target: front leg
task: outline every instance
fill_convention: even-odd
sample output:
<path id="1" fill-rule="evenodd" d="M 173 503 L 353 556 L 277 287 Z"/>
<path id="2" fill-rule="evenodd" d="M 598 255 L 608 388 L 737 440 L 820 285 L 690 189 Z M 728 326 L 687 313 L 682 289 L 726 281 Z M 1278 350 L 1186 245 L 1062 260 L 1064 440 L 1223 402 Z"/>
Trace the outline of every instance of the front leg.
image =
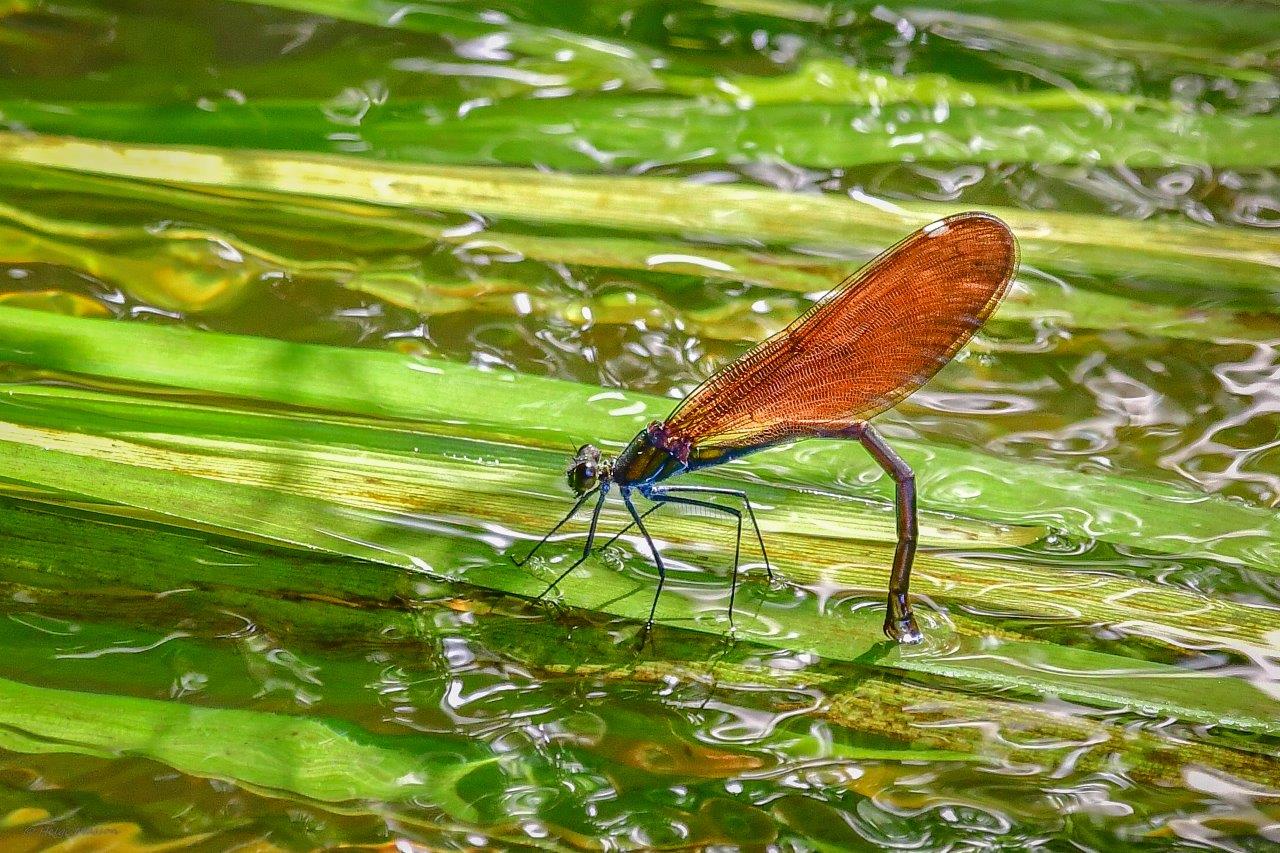
<path id="1" fill-rule="evenodd" d="M 550 531 L 522 558 L 510 558 L 518 566 L 523 566 L 535 555 L 540 548 L 548 542 L 553 535 L 577 513 L 582 506 L 591 496 L 603 487 L 597 486 L 578 497 L 572 507 Z"/>
<path id="2" fill-rule="evenodd" d="M 567 568 L 541 593 L 536 597 L 535 601 L 541 600 L 546 596 L 575 568 L 583 563 L 590 554 L 596 534 L 598 521 L 609 490 L 608 482 L 600 484 L 597 500 L 593 510 L 585 544 L 581 556 Z M 586 496 L 579 500 L 578 506 Z M 572 513 L 565 518 L 572 517 Z"/>

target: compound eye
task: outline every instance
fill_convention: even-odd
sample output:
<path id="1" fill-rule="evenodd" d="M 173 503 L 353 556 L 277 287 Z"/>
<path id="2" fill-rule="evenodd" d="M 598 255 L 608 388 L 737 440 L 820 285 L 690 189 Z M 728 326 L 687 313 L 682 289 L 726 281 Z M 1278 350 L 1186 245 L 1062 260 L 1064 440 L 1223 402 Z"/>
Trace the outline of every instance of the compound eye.
<path id="1" fill-rule="evenodd" d="M 569 469 L 567 479 L 572 489 L 580 494 L 587 490 L 594 482 L 597 476 L 595 466 L 584 462 L 579 462 Z"/>

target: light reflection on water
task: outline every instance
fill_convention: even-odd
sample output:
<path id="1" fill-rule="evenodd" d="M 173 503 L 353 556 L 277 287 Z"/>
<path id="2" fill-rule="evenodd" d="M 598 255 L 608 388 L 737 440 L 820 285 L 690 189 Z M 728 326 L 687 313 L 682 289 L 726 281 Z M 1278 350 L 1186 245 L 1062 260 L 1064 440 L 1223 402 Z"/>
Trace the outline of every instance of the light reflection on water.
<path id="1" fill-rule="evenodd" d="M 325 803 L 303 774 L 257 785 L 205 777 L 162 737 L 121 754 L 0 738 L 1 839 L 40 844 L 74 835 L 190 841 L 217 850 L 263 838 L 284 849 L 413 840 L 444 849 L 533 842 L 580 849 L 771 845 L 778 849 L 975 849 L 1262 848 L 1280 842 L 1276 738 L 1017 693 L 1004 682 L 958 684 L 935 671 L 880 667 L 881 648 L 848 665 L 796 647 L 782 611 L 877 621 L 882 592 L 820 576 L 767 587 L 753 558 L 730 639 L 724 542 L 691 543 L 656 531 L 672 575 L 666 595 L 689 602 L 691 617 L 637 652 L 635 622 L 522 601 L 439 580 L 492 570 L 542 531 L 470 513 L 342 510 L 412 535 L 457 545 L 425 555 L 364 541 L 417 571 L 289 554 L 187 530 L 173 554 L 172 586 L 123 575 L 86 590 L 32 574 L 2 578 L 4 678 L 45 687 L 262 713 L 256 737 L 272 744 L 292 716 L 323 722 L 341 776 L 379 778 L 379 767 L 409 765 L 384 798 Z M 374 155 L 396 140 L 375 133 L 384 105 L 431 97 L 454 105 L 448 117 L 487 119 L 491 107 L 575 97 L 654 97 L 652 73 L 667 66 L 712 78 L 793 73 L 806 58 L 836 56 L 870 69 L 994 81 L 1012 92 L 1089 89 L 1186 103 L 1204 112 L 1273 113 L 1280 94 L 1271 62 L 1216 66 L 1186 44 L 1152 59 L 1133 35 L 1097 33 L 1068 42 L 1054 27 L 945 10 L 819 9 L 802 4 L 609 2 L 548 7 L 500 2 L 472 35 L 422 35 L 231 3 L 10 11 L 5 21 L 20 72 L 0 80 L 3 100 L 158 102 L 216 112 L 290 96 L 318 101 L 329 135 L 297 144 Z M 5 294 L 63 293 L 80 312 L 341 345 L 386 348 L 678 399 L 762 333 L 780 327 L 821 292 L 726 281 L 717 249 L 788 250 L 799 267 L 850 269 L 865 252 L 688 234 L 631 269 L 545 259 L 489 235 L 514 224 L 475 215 L 419 213 L 440 239 L 369 224 L 344 243 L 184 202 L 124 201 L 105 191 L 21 193 L 8 187 L 3 201 L 44 217 L 122 226 L 107 254 L 119 263 L 178 239 L 182 258 L 246 289 L 229 308 L 205 313 L 158 304 L 85 254 L 11 260 Z M 1280 502 L 1280 329 L 1275 288 L 1068 274 L 1026 266 L 1019 292 L 1122 296 L 1228 325 L 1209 334 L 1146 334 L 1141 315 L 1076 326 L 1059 316 L 998 319 L 969 350 L 883 424 L 890 438 L 969 448 L 1066 472 L 1185 484 L 1259 508 Z M 1046 523 L 1050 535 L 1028 545 L 996 549 L 931 546 L 945 558 L 1008 567 L 1008 578 L 963 595 L 925 558 L 918 611 L 928 641 L 901 659 L 1047 674 L 1069 671 L 1019 650 L 1038 639 L 1132 659 L 1133 667 L 1069 670 L 1082 682 L 1135 684 L 1150 675 L 1143 661 L 1173 662 L 1189 696 L 1229 675 L 1279 699 L 1276 635 L 1254 631 L 1256 614 L 1280 608 L 1265 530 L 1166 534 L 1162 552 L 1092 538 L 1101 523 L 1143 531 L 1144 515 L 1117 498 L 1103 520 L 1081 506 L 1028 504 L 1010 523 Z M 595 147 L 577 119 L 484 140 L 477 157 L 511 158 L 567 136 L 604 171 L 845 196 L 885 209 L 920 200 L 1240 226 L 1269 243 L 1280 220 L 1280 188 L 1273 170 L 1180 163 L 1162 168 L 1038 163 L 878 163 L 820 168 L 722 154 L 673 123 L 672 157 L 653 160 Z M 1072 603 L 1120 577 L 1146 582 L 1145 595 L 1191 593 L 1240 604 L 1240 632 L 1223 636 L 1194 627 L 1192 597 L 1156 601 L 1164 618 L 1097 620 Z M 618 42 L 662 63 L 575 66 L 590 46 L 550 53 L 519 45 L 524 24 Z M 796 455 L 823 476 L 795 486 L 847 500 L 880 475 L 818 445 Z M 935 461 L 919 472 L 927 495 L 958 514 L 982 496 L 977 472 Z M 644 596 L 657 580 L 637 538 L 625 536 L 596 570 L 624 573 Z M 254 740 L 224 718 L 204 731 L 208 756 L 225 752 L 255 767 Z M 67 517 L 68 540 L 155 535 L 152 529 Z M 554 578 L 581 543 L 580 530 L 560 541 L 531 572 Z M 781 486 L 790 470 L 761 455 L 740 476 Z M 570 241 L 616 233 L 545 226 L 529 232 Z M 592 400 L 622 418 L 640 412 L 620 391 Z M 403 280 L 425 286 L 427 306 L 388 297 Z M 941 98 L 911 114 L 943 123 L 958 105 Z M 363 764 L 336 750 L 347 732 L 371 749 Z M 338 594 L 321 579 L 360 573 L 359 593 Z M 236 580 L 269 569 L 276 587 L 259 591 Z M 348 289 L 369 268 L 384 290 Z M 325 266 L 302 274 L 270 254 Z M 895 114 L 873 102 L 858 121 Z M 450 456 L 494 468 L 500 458 Z M 1138 609 L 1140 595 L 1105 602 Z M 251 258 L 236 238 L 265 250 Z"/>

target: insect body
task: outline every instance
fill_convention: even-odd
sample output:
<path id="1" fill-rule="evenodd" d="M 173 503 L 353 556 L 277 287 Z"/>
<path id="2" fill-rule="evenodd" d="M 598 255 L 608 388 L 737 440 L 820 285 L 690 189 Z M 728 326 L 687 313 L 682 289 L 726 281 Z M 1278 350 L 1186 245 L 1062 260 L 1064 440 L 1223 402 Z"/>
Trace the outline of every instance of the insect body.
<path id="1" fill-rule="evenodd" d="M 543 595 L 586 558 L 594 544 L 597 521 L 608 492 L 615 488 L 648 546 L 658 570 L 659 583 L 646 627 L 650 625 L 665 578 L 665 568 L 643 519 L 665 503 L 701 507 L 737 517 L 739 548 L 744 509 L 763 551 L 764 546 L 749 498 L 743 491 L 666 483 L 674 476 L 725 462 L 768 447 L 807 438 L 856 438 L 895 482 L 898 541 L 890 578 L 885 634 L 901 643 L 921 640 L 909 603 L 909 583 L 917 533 L 914 473 L 867 422 L 917 390 L 956 354 L 998 306 L 1017 269 L 1017 244 L 1001 220 L 983 213 L 963 213 L 927 225 L 864 266 L 787 327 L 711 377 L 687 397 L 665 421 L 650 423 L 611 461 L 590 444 L 579 448 L 568 471 L 569 484 L 579 496 L 571 511 L 533 548 L 534 552 L 593 496 L 596 500 L 582 557 L 559 576 Z M 641 516 L 632 499 L 633 490 L 655 503 Z M 738 554 L 736 549 L 732 581 L 736 592 Z M 742 506 L 720 503 L 725 498 Z"/>

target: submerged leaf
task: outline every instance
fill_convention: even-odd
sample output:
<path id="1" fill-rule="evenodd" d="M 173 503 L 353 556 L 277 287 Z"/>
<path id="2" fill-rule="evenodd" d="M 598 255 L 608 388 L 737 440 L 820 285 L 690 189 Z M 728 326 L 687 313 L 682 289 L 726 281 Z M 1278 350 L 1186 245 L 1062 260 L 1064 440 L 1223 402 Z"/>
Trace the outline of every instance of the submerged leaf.
<path id="1" fill-rule="evenodd" d="M 9 480 L 132 507 L 186 524 L 385 563 L 524 596 L 540 593 L 547 579 L 495 560 L 484 516 L 506 525 L 539 516 L 541 528 L 560 510 L 560 502 L 507 500 L 500 488 L 475 504 L 479 519 L 459 513 L 457 476 L 446 474 L 455 495 L 451 504 L 397 505 L 390 488 L 430 473 L 410 423 L 402 420 L 347 428 L 268 414 L 255 443 L 210 441 L 199 425 L 212 426 L 211 413 L 180 409 L 168 435 L 146 416 L 131 427 L 119 417 L 132 404 L 103 404 L 114 414 L 95 429 L 85 410 L 41 409 L 39 391 L 12 409 L 0 445 Z M 390 353 L 344 350 L 0 309 L 0 345 L 6 358 L 46 368 L 89 367 L 104 376 L 222 392 L 361 415 L 435 421 L 444 435 L 466 429 L 460 457 L 477 457 L 476 478 L 504 484 L 503 459 L 473 440 L 484 437 L 546 445 L 564 432 L 549 409 L 575 412 L 575 430 L 599 424 L 601 435 L 623 435 L 644 413 L 617 406 L 616 391 L 604 395 L 613 417 L 569 383 L 487 374 L 448 365 L 416 362 Z M 813 650 L 825 657 L 937 676 L 976 686 L 1058 694 L 1084 703 L 1122 707 L 1262 732 L 1280 731 L 1275 701 L 1247 682 L 1077 648 L 1011 639 L 997 640 L 958 613 L 954 634 L 924 611 L 930 642 L 920 649 L 887 648 L 880 639 L 878 612 L 858 608 L 844 616 L 804 599 L 778 608 L 774 593 L 747 587 L 738 596 L 742 635 L 762 644 Z M 647 614 L 651 584 L 594 559 L 560 585 L 565 602 L 577 607 L 634 618 Z M 1138 585 L 1103 591 L 1091 580 L 1066 586 L 1068 608 L 1111 607 L 1111 602 L 1135 599 L 1125 611 L 1093 610 L 1117 620 L 1151 595 L 1154 619 L 1169 608 L 1169 596 L 1189 598 L 1181 608 L 1217 632 L 1248 610 L 1243 606 L 1218 612 L 1206 598 Z M 665 624 L 716 634 L 724 630 L 723 616 L 695 600 L 669 595 L 661 600 L 657 618 Z M 304 433 L 317 430 L 353 452 L 353 475 L 367 458 L 367 476 L 334 481 L 334 472 L 344 467 L 335 455 L 323 466 L 309 466 Z M 789 561 L 822 574 L 830 562 L 826 541 L 789 532 L 775 538 Z M 1264 608 L 1239 621 L 1262 644 L 1280 628 Z M 220 371 L 185 375 L 188 365 L 217 362 Z M 264 443 L 262 430 L 273 428 L 293 437 Z M 1200 514 L 1245 508 L 1211 501 Z M 1042 579 L 1030 585 L 1051 601 L 1056 592 Z M 887 552 L 872 553 L 864 566 L 887 565 Z M 69 415 L 81 424 L 74 432 L 54 424 Z M 185 359 L 162 358 L 168 347 L 181 347 Z M 957 562 L 948 571 L 961 578 L 970 570 Z M 377 456 L 399 446 L 404 459 Z M 467 534 L 433 538 L 431 529 Z M 973 591 L 1002 586 L 983 580 Z M 1183 531 L 1191 513 L 1179 507 Z"/>
<path id="2" fill-rule="evenodd" d="M 184 185 L 287 194 L 330 201 L 360 201 L 384 206 L 420 208 L 663 234 L 709 234 L 766 242 L 880 249 L 919 227 L 969 207 L 917 202 L 895 204 L 890 208 L 834 197 L 735 186 L 693 185 L 675 179 L 553 174 L 527 169 L 382 163 L 347 156 L 115 143 L 0 132 L 0 161 L 167 183 L 179 174 Z M 1145 277 L 1175 281 L 1226 281 L 1237 287 L 1273 288 L 1280 279 L 1280 238 L 1240 229 L 1210 228 L 1180 221 L 1136 222 L 1112 217 L 988 207 L 1016 232 L 1025 263 L 1062 273 L 1090 273 L 1120 278 Z"/>
<path id="3" fill-rule="evenodd" d="M 189 774 L 225 778 L 255 789 L 292 793 L 316 800 L 335 803 L 359 799 L 398 801 L 423 796 L 460 820 L 476 820 L 476 811 L 454 791 L 459 778 L 497 761 L 497 757 L 473 741 L 437 736 L 377 738 L 322 719 L 231 709 L 208 708 L 147 699 L 52 689 L 0 679 L 0 747 L 17 752 L 71 752 L 99 756 L 134 755 L 149 758 Z"/>
<path id="4" fill-rule="evenodd" d="M 587 440 L 621 448 L 644 424 L 669 414 L 671 400 L 526 375 L 496 373 L 440 361 L 426 362 L 395 353 L 353 350 L 176 329 L 57 317 L 36 312 L 0 308 L 0 358 L 37 368 L 86 373 L 101 378 L 173 386 L 361 416 L 434 424 L 445 433 L 505 442 L 517 437 L 524 445 L 565 453 Z M 1032 462 L 1007 460 L 971 450 L 919 442 L 896 442 L 918 473 L 923 507 L 1011 524 L 1047 523 L 1082 538 L 1096 538 L 1157 552 L 1208 556 L 1273 572 L 1280 561 L 1280 518 L 1270 511 L 1179 486 L 1110 475 L 1082 474 Z M 883 478 L 869 459 L 840 442 L 808 441 L 786 450 L 767 452 L 742 461 L 741 470 L 769 472 L 768 480 L 856 495 L 879 494 Z M 204 364 L 219 364 L 218 372 L 202 369 Z"/>

